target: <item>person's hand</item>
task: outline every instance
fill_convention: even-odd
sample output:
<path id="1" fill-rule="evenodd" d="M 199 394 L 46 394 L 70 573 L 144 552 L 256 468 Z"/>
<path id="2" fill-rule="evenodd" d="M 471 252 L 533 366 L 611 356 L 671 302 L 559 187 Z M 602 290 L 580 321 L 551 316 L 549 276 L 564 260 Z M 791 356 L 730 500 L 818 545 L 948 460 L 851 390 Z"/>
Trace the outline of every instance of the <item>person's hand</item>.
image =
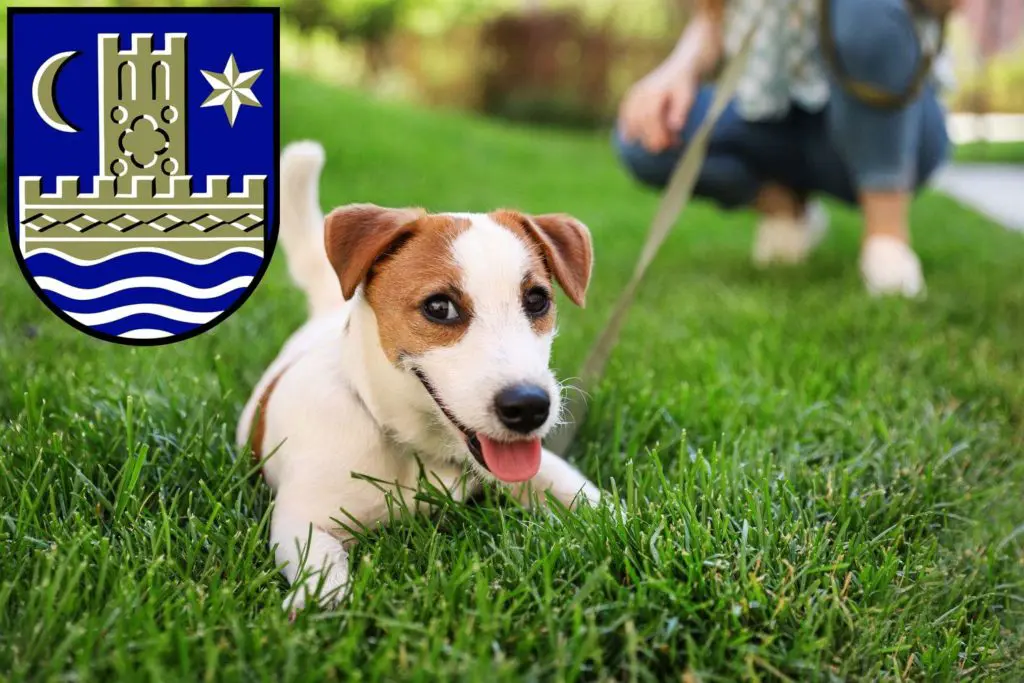
<path id="1" fill-rule="evenodd" d="M 640 143 L 651 153 L 663 152 L 675 143 L 695 100 L 698 87 L 698 80 L 689 69 L 670 63 L 665 63 L 636 83 L 624 97 L 619 110 L 619 128 L 622 135 L 627 141 Z"/>

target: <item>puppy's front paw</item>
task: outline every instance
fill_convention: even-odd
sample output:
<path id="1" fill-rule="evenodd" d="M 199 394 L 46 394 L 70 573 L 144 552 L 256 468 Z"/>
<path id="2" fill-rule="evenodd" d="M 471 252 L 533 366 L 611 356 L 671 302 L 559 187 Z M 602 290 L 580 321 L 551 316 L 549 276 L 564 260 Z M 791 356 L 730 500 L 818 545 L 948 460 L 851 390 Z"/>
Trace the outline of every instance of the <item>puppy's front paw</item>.
<path id="1" fill-rule="evenodd" d="M 618 500 L 612 495 L 604 493 L 588 480 L 577 495 L 573 503 L 573 508 L 578 509 L 585 506 L 593 508 L 606 507 L 619 523 L 626 524 L 629 518 L 625 500 Z"/>
<path id="2" fill-rule="evenodd" d="M 328 569 L 322 581 L 319 573 L 314 573 L 308 576 L 289 591 L 282 604 L 283 609 L 288 613 L 290 620 L 294 620 L 299 612 L 305 608 L 307 604 L 318 604 L 321 608 L 328 609 L 338 606 L 348 595 L 348 570 L 340 570 L 333 568 Z"/>
<path id="3" fill-rule="evenodd" d="M 868 293 L 874 296 L 885 295 L 901 295 L 909 298 L 918 297 L 924 293 L 925 285 L 920 261 L 910 246 L 903 241 L 883 235 L 868 237 L 863 247 L 860 262 L 860 269 Z"/>
<path id="4" fill-rule="evenodd" d="M 304 590 L 299 592 L 289 593 L 282 602 L 282 608 L 288 616 L 289 622 L 294 622 L 299 612 L 305 608 L 305 599 Z"/>
<path id="5" fill-rule="evenodd" d="M 577 493 L 572 504 L 572 508 L 577 508 L 582 506 L 595 507 L 601 503 L 602 499 L 602 493 L 595 485 L 588 481 L 586 481 L 581 489 Z"/>
<path id="6" fill-rule="evenodd" d="M 626 501 L 622 499 L 616 499 L 607 495 L 602 498 L 601 504 L 619 524 L 625 525 L 629 520 Z"/>

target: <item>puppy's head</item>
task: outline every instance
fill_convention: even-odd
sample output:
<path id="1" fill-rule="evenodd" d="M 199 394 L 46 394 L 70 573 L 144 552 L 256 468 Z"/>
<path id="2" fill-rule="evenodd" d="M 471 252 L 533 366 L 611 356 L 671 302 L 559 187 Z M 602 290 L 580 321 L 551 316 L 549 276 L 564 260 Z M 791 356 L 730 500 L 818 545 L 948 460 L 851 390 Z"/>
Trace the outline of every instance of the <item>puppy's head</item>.
<path id="1" fill-rule="evenodd" d="M 505 210 L 484 214 L 428 214 L 421 209 L 391 209 L 368 205 L 351 205 L 334 210 L 326 219 L 326 249 L 347 300 L 361 288 L 377 319 L 381 347 L 392 364 L 416 377 L 430 397 L 431 410 L 466 444 L 465 454 L 490 475 L 507 482 L 525 481 L 535 475 L 540 464 L 541 440 L 556 422 L 562 402 L 559 386 L 548 366 L 556 319 L 553 286 L 557 282 L 576 305 L 583 305 L 592 267 L 592 247 L 588 229 L 576 219 L 562 214 L 531 216 Z"/>

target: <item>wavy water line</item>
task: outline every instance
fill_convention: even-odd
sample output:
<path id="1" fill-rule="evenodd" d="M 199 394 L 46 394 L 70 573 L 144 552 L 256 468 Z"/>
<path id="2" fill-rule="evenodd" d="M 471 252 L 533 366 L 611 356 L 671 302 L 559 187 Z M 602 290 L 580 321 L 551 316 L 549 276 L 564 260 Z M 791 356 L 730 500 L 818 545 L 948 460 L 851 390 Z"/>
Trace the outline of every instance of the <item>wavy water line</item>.
<path id="1" fill-rule="evenodd" d="M 119 307 L 135 304 L 159 304 L 193 312 L 213 312 L 227 310 L 245 295 L 246 289 L 237 289 L 221 296 L 207 299 L 194 299 L 161 289 L 147 288 L 137 288 L 115 293 L 95 299 L 78 300 L 65 297 L 54 292 L 44 292 L 44 296 L 61 309 L 69 313 L 97 313 Z"/>
<path id="2" fill-rule="evenodd" d="M 87 326 L 94 326 L 114 322 L 131 315 L 148 314 L 178 322 L 194 324 L 205 324 L 220 315 L 223 311 L 211 312 L 194 312 L 160 304 L 133 304 L 95 313 L 67 313 L 70 317 Z"/>
<path id="3" fill-rule="evenodd" d="M 250 247 L 236 247 L 229 249 L 218 255 L 204 259 L 187 257 L 159 247 L 138 247 L 126 249 L 94 259 L 82 259 L 65 254 L 59 250 L 43 247 L 41 248 L 33 249 L 26 254 L 25 258 L 44 254 L 54 256 L 78 266 L 86 266 L 95 265 L 125 255 L 141 253 L 151 253 L 169 257 L 193 265 L 207 265 L 233 253 L 244 253 L 259 257 L 265 255 L 263 250 Z"/>
<path id="4" fill-rule="evenodd" d="M 24 261 L 33 279 L 46 277 L 80 289 L 91 289 L 101 287 L 114 282 L 136 277 L 165 277 L 195 288 L 206 288 L 215 287 L 234 277 L 253 276 L 260 270 L 264 260 L 247 253 L 236 253 L 227 255 L 216 263 L 202 265 L 188 264 L 164 255 L 149 253 L 126 254 L 99 264 L 87 266 L 77 266 L 52 254 L 34 254 Z"/>
<path id="5" fill-rule="evenodd" d="M 127 331 L 116 336 L 121 338 L 132 339 L 155 339 L 173 336 L 173 334 L 167 331 L 150 328 L 140 328 Z"/>
<path id="6" fill-rule="evenodd" d="M 81 288 L 66 284 L 54 278 L 44 276 L 34 279 L 40 288 L 68 298 L 80 301 L 96 299 L 129 289 L 144 288 L 160 289 L 194 299 L 209 299 L 218 297 L 235 290 L 247 287 L 254 279 L 250 276 L 239 276 L 215 286 L 204 288 L 194 287 L 168 278 L 144 276 L 127 278 L 93 288 Z"/>
<path id="7" fill-rule="evenodd" d="M 117 336 L 137 330 L 144 329 L 161 332 L 169 336 L 180 335 L 194 330 L 198 325 L 179 322 L 159 316 L 148 314 L 137 314 L 128 316 L 119 320 L 104 324 L 93 325 L 90 329 L 113 336 Z"/>

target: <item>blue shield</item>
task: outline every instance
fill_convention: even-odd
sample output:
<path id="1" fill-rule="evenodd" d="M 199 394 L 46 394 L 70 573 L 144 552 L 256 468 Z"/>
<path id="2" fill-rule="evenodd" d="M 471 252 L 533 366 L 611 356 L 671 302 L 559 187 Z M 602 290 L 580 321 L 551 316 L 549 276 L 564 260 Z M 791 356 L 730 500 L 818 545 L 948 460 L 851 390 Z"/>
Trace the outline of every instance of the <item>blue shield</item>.
<path id="1" fill-rule="evenodd" d="M 8 193 L 10 238 L 23 273 L 40 299 L 64 321 L 94 337 L 125 344 L 150 345 L 179 341 L 208 330 L 237 310 L 258 284 L 272 256 L 277 236 L 279 59 L 277 9 L 183 10 L 9 9 L 8 139 L 9 143 Z"/>

